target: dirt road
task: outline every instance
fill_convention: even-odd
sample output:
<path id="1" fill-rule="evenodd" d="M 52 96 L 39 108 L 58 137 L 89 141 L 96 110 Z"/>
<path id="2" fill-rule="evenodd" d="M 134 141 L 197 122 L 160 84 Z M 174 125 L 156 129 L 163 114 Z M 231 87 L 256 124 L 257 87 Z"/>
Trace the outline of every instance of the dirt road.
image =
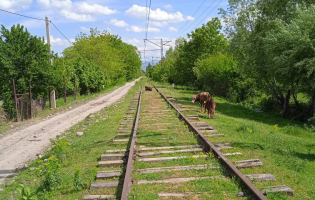
<path id="1" fill-rule="evenodd" d="M 99 111 L 105 107 L 110 105 L 126 94 L 129 90 L 139 79 L 135 80 L 135 81 L 128 83 L 112 92 L 102 96 L 85 104 L 75 108 L 67 112 L 56 115 L 34 124 L 0 138 L 0 186 L 7 177 L 13 176 L 17 169 L 22 167 L 27 162 L 36 158 L 36 155 L 41 153 L 45 147 L 47 147 L 50 143 L 50 138 L 54 138 L 68 129 L 77 123 L 83 120 L 90 114 Z"/>

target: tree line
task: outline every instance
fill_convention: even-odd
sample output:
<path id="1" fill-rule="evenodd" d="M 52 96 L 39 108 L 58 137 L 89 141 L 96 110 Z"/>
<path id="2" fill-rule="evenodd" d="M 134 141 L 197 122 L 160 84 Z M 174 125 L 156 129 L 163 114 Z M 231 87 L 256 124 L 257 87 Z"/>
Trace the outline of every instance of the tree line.
<path id="1" fill-rule="evenodd" d="M 75 92 L 81 95 L 99 91 L 104 88 L 115 85 L 122 82 L 129 81 L 141 75 L 141 62 L 139 53 L 136 47 L 123 42 L 119 36 L 113 35 L 105 31 L 102 33 L 96 29 L 91 29 L 90 34 L 80 33 L 76 38 L 72 46 L 67 48 L 63 52 L 63 56 L 60 56 L 55 53 L 49 54 L 49 46 L 44 42 L 44 38 L 31 35 L 24 27 L 18 24 L 6 29 L 2 24 L 0 32 L 0 100 L 3 100 L 3 107 L 11 118 L 16 116 L 13 93 L 12 83 L 12 79 L 15 79 L 16 93 L 20 94 L 24 94 L 28 93 L 31 85 L 33 99 L 44 97 L 47 100 L 50 90 L 56 90 L 56 95 L 62 97 L 65 89 L 67 93 L 71 95 Z M 49 59 L 53 59 L 53 64 L 49 63 Z"/>
<path id="2" fill-rule="evenodd" d="M 229 2 L 227 10 L 221 9 L 222 18 L 215 18 L 188 34 L 188 38 L 178 38 L 174 48 L 170 48 L 166 53 L 166 58 L 156 65 L 147 67 L 147 75 L 158 81 L 166 81 L 177 84 L 188 85 L 207 90 L 213 94 L 224 97 L 232 101 L 245 103 L 267 110 L 279 111 L 283 117 L 293 119 L 306 120 L 312 118 L 315 112 L 315 18 L 315 9 L 313 1 L 305 0 L 234 0 Z M 222 23 L 225 25 L 223 30 Z"/>

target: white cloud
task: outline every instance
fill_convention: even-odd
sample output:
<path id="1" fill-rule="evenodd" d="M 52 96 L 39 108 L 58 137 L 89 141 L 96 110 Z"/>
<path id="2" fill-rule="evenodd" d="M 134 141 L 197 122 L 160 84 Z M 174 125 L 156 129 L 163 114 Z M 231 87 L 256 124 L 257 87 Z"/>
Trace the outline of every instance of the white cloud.
<path id="1" fill-rule="evenodd" d="M 44 21 L 41 21 L 29 19 L 30 20 L 25 20 L 20 22 L 20 24 L 21 24 L 25 27 L 29 29 L 30 28 L 35 28 L 42 27 L 46 24 L 45 23 Z"/>
<path id="2" fill-rule="evenodd" d="M 51 34 L 50 37 L 51 46 L 64 46 L 66 47 L 71 46 L 71 43 L 69 43 L 69 41 L 65 39 L 58 38 L 54 38 Z M 75 39 L 70 39 L 71 42 L 76 42 L 75 41 Z M 45 43 L 47 43 L 47 41 L 45 38 Z"/>
<path id="3" fill-rule="evenodd" d="M 191 16 L 187 16 L 186 19 L 187 20 L 191 21 L 195 19 Z"/>
<path id="4" fill-rule="evenodd" d="M 48 9 L 54 8 L 61 9 L 70 9 L 72 6 L 72 1 L 70 0 L 37 0 L 37 2 L 40 6 L 45 8 Z"/>
<path id="5" fill-rule="evenodd" d="M 117 10 L 112 10 L 107 7 L 108 6 L 103 6 L 99 4 L 89 4 L 85 2 L 72 2 L 72 0 L 36 0 L 39 6 L 46 9 L 46 11 L 53 11 L 54 14 L 57 14 L 57 12 L 61 15 L 69 19 L 79 21 L 94 21 L 97 19 L 93 16 L 97 14 L 108 15 L 113 14 L 117 12 Z"/>
<path id="6" fill-rule="evenodd" d="M 82 13 L 94 14 L 98 14 L 109 15 L 117 13 L 117 10 L 112 10 L 107 7 L 108 6 L 103 6 L 99 4 L 89 4 L 84 2 L 75 3 L 78 10 Z"/>
<path id="7" fill-rule="evenodd" d="M 5 10 L 14 11 L 21 10 L 25 10 L 29 8 L 33 0 L 0 0 L 0 8 Z"/>
<path id="8" fill-rule="evenodd" d="M 112 19 L 108 21 L 109 24 L 119 27 L 128 27 L 129 25 L 124 21 L 122 20 Z"/>
<path id="9" fill-rule="evenodd" d="M 108 31 L 110 34 L 112 31 L 112 29 L 108 27 L 107 26 L 106 31 Z"/>
<path id="10" fill-rule="evenodd" d="M 168 4 L 163 7 L 169 10 L 172 10 L 172 5 Z"/>
<path id="11" fill-rule="evenodd" d="M 62 10 L 61 12 L 61 16 L 62 15 L 67 18 L 72 20 L 86 22 L 90 21 L 94 21 L 97 20 L 90 15 L 82 14 L 78 14 L 70 11 L 64 10 Z"/>
<path id="12" fill-rule="evenodd" d="M 90 28 L 84 27 L 80 27 L 80 30 L 83 32 L 90 32 Z"/>
<path id="13" fill-rule="evenodd" d="M 184 21 L 185 20 L 182 14 L 178 11 L 174 13 L 169 13 L 160 9 L 160 8 L 155 9 L 157 10 L 152 10 L 151 8 L 150 15 L 150 19 L 158 21 L 178 22 Z M 134 5 L 128 9 L 125 13 L 130 16 L 140 18 L 145 18 L 146 14 L 146 7 L 138 6 L 139 5 Z"/>
<path id="14" fill-rule="evenodd" d="M 123 40 L 126 42 L 137 47 L 139 49 L 137 50 L 143 51 L 144 47 L 144 41 L 136 38 L 131 38 L 133 39 Z M 146 50 L 150 50 L 157 49 L 160 48 L 155 45 L 149 42 L 147 42 L 146 45 Z M 154 52 L 156 51 L 149 51 L 145 53 L 148 55 L 155 54 L 160 54 L 160 51 Z M 157 55 L 153 55 L 155 56 Z"/>
<path id="15" fill-rule="evenodd" d="M 168 23 L 164 21 L 161 22 L 157 22 L 153 21 L 149 23 L 151 24 L 149 25 L 152 25 L 160 27 L 164 27 L 168 25 Z"/>
<path id="16" fill-rule="evenodd" d="M 127 31 L 138 32 L 145 32 L 145 28 L 140 27 L 132 25 L 133 26 L 131 26 L 128 28 L 126 28 Z M 149 32 L 160 32 L 160 29 L 156 28 L 150 28 L 149 26 L 148 31 Z"/>
<path id="17" fill-rule="evenodd" d="M 178 30 L 177 29 L 173 27 L 169 27 L 169 31 L 173 32 L 177 32 Z"/>
<path id="18" fill-rule="evenodd" d="M 155 60 L 160 60 L 158 59 L 162 56 L 161 55 L 160 47 L 157 46 L 149 42 L 146 42 L 146 50 L 156 50 L 154 51 L 147 51 L 145 52 L 146 60 L 144 57 L 144 52 L 143 54 L 144 46 L 144 41 L 139 39 L 134 38 L 130 39 L 124 39 L 122 40 L 132 45 L 136 46 L 141 53 L 141 57 L 142 61 L 145 61 L 145 59 L 147 63 L 151 61 L 153 56 Z M 175 38 L 157 37 L 153 37 L 153 39 L 158 39 L 156 40 L 152 40 L 154 41 L 158 44 L 160 44 L 160 39 L 163 39 L 163 41 L 171 41 L 164 46 L 164 57 L 166 52 L 170 47 L 175 45 Z M 169 45 L 171 46 L 166 46 Z"/>

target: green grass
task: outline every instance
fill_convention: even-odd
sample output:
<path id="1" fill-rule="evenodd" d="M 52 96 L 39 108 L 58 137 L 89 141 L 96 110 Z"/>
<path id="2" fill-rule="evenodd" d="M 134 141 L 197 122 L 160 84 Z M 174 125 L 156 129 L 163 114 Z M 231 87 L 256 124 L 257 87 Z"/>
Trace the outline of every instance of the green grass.
<path id="1" fill-rule="evenodd" d="M 258 158 L 263 162 L 263 166 L 255 168 L 241 170 L 244 174 L 265 173 L 271 173 L 276 177 L 276 181 L 272 182 L 253 182 L 255 186 L 261 189 L 273 185 L 287 185 L 293 189 L 295 197 L 293 198 L 283 195 L 276 194 L 268 195 L 268 199 L 315 199 L 315 133 L 310 131 L 301 123 L 287 120 L 275 115 L 267 113 L 259 113 L 252 109 L 246 108 L 238 104 L 234 104 L 218 97 L 214 97 L 217 104 L 215 118 L 210 120 L 206 114 L 193 111 L 185 112 L 185 114 L 198 114 L 201 121 L 206 122 L 211 125 L 221 133 L 225 133 L 225 137 L 217 137 L 209 138 L 211 142 L 215 143 L 222 142 L 230 142 L 234 148 L 233 152 L 242 152 L 243 155 L 228 157 L 232 161 Z M 155 83 L 166 96 L 173 96 L 179 103 L 196 108 L 200 108 L 199 104 L 191 104 L 192 95 L 197 94 L 202 91 L 186 90 L 181 87 L 172 92 L 171 85 L 167 84 Z"/>
<path id="2" fill-rule="evenodd" d="M 220 177 L 217 179 L 211 179 L 211 178 L 181 183 L 153 184 L 134 185 L 130 195 L 130 199 L 158 199 L 158 193 L 163 192 L 180 193 L 193 192 L 187 199 L 237 199 L 237 194 L 241 189 L 239 184 L 233 180 L 224 177 L 226 174 L 212 154 L 204 158 L 193 158 L 192 155 L 205 155 L 204 151 L 195 153 L 170 153 L 151 156 L 150 158 L 158 157 L 189 156 L 182 159 L 151 163 L 141 162 L 137 158 L 133 169 L 139 169 L 161 167 L 168 167 L 194 165 L 207 164 L 214 167 L 219 167 L 219 169 L 184 170 L 178 171 L 160 172 L 145 174 L 133 172 L 132 176 L 135 181 L 142 180 L 159 180 L 176 178 L 199 177 Z M 157 92 L 153 91 L 144 93 L 142 98 L 140 127 L 138 131 L 138 137 L 137 144 L 138 148 L 145 147 L 171 146 L 188 145 L 194 145 L 198 144 L 198 140 L 185 124 L 177 118 L 177 113 L 173 110 L 167 104 L 160 96 Z M 169 118 L 157 117 L 154 114 L 159 110 L 172 110 L 165 115 L 169 115 Z M 153 125 L 159 123 L 163 124 L 158 126 Z M 162 123 L 170 123 L 170 125 L 165 125 Z M 156 152 L 161 150 L 152 150 Z M 152 118 L 156 119 L 151 122 Z M 157 130 L 159 129 L 167 129 L 165 130 Z M 175 128 L 173 124 L 177 125 Z"/>
<path id="3" fill-rule="evenodd" d="M 272 115 L 265 113 L 258 113 L 253 110 L 237 104 L 232 104 L 219 97 L 215 97 L 217 104 L 215 119 L 209 119 L 206 114 L 194 111 L 185 112 L 185 114 L 198 114 L 201 120 L 211 125 L 221 133 L 225 133 L 225 137 L 217 137 L 209 138 L 211 142 L 216 143 L 230 142 L 234 148 L 222 150 L 222 152 L 242 152 L 243 155 L 227 157 L 232 161 L 259 158 L 263 163 L 262 167 L 241 170 L 244 174 L 267 173 L 273 174 L 277 180 L 273 182 L 252 182 L 260 189 L 274 185 L 287 185 L 294 190 L 295 197 L 292 198 L 282 194 L 267 195 L 268 199 L 276 200 L 281 199 L 315 199 L 315 134 L 305 129 L 302 124 L 280 118 L 276 115 Z M 80 199 L 86 194 L 114 194 L 119 195 L 121 188 L 88 191 L 89 182 L 94 182 L 96 172 L 100 170 L 122 170 L 122 167 L 108 168 L 96 168 L 100 155 L 110 149 L 126 148 L 126 144 L 113 144 L 112 141 L 135 93 L 139 88 L 139 82 L 120 103 L 104 109 L 92 117 L 88 117 L 82 122 L 76 125 L 64 134 L 57 142 L 62 148 L 54 148 L 45 155 L 41 160 L 54 155 L 62 160 L 60 171 L 62 181 L 58 188 L 49 192 L 43 192 L 41 189 L 43 177 L 35 170 L 39 165 L 38 160 L 31 163 L 29 168 L 19 173 L 12 184 L 5 188 L 3 193 L 0 193 L 0 199 L 10 200 L 19 197 L 17 187 L 21 184 L 30 186 L 32 191 L 37 191 L 38 199 Z M 155 111 L 152 107 L 152 103 L 156 106 L 161 106 L 165 109 L 170 109 L 166 103 L 156 102 L 150 96 L 150 92 L 145 92 L 142 103 L 141 120 L 139 129 L 137 147 L 171 146 L 178 145 L 197 144 L 198 140 L 183 123 L 176 119 L 177 114 L 173 110 L 169 113 L 171 119 L 160 118 L 156 121 L 150 120 L 149 113 Z M 210 179 L 198 180 L 185 183 L 133 185 L 130 197 L 137 199 L 157 199 L 158 192 L 194 192 L 188 199 L 239 199 L 236 195 L 241 190 L 241 185 L 237 179 L 222 178 L 214 180 Z M 159 167 L 206 164 L 221 168 L 217 170 L 207 169 L 200 170 L 168 172 L 145 174 L 133 173 L 133 179 L 138 180 L 159 180 L 169 178 L 200 176 L 220 176 L 225 175 L 225 171 L 216 161 L 211 154 L 206 158 L 199 159 L 189 158 L 164 162 L 152 163 L 135 162 L 135 169 Z M 172 91 L 169 84 L 157 84 L 166 96 L 173 96 L 179 103 L 184 104 L 196 110 L 200 108 L 198 104 L 191 104 L 191 96 L 200 92 L 182 88 Z M 85 187 L 83 190 L 76 190 L 73 185 L 74 173 L 78 167 Z M 202 155 L 202 153 L 189 154 L 184 153 L 164 154 L 156 157 L 192 155 Z M 153 127 L 155 123 L 176 123 L 180 125 L 175 128 L 170 125 Z M 80 137 L 76 136 L 76 131 L 84 131 L 84 136 Z M 158 128 L 167 128 L 167 131 L 159 131 Z M 66 141 L 65 145 L 61 145 L 60 141 Z M 120 179 L 113 178 L 107 181 Z M 140 82 L 144 83 L 145 79 Z"/>
<path id="4" fill-rule="evenodd" d="M 98 171 L 97 165 L 101 154 L 106 152 L 107 149 L 126 148 L 126 145 L 113 145 L 112 140 L 116 134 L 120 123 L 129 107 L 131 100 L 135 92 L 139 91 L 139 87 L 143 80 L 142 80 L 136 84 L 122 100 L 103 110 L 86 118 L 85 120 L 79 123 L 63 134 L 55 142 L 56 146 L 40 159 L 31 162 L 28 168 L 20 172 L 17 177 L 13 178 L 15 181 L 7 187 L 5 187 L 3 193 L 0 193 L 0 199 L 8 200 L 15 199 L 19 197 L 17 190 L 20 184 L 27 185 L 31 188 L 31 191 L 35 192 L 40 199 L 61 199 L 66 200 L 81 199 L 86 194 L 95 192 L 96 191 L 90 192 L 88 188 L 90 183 L 94 181 L 96 172 Z M 60 174 L 61 176 L 61 183 L 52 191 L 42 191 L 42 183 L 43 177 L 37 170 L 40 165 L 38 162 L 50 157 L 54 156 L 58 157 L 61 162 Z M 74 172 L 78 169 L 80 169 L 80 175 L 85 186 L 83 190 L 76 190 L 73 184 L 74 182 Z M 83 131 L 84 135 L 80 137 L 75 134 L 79 131 Z M 115 194 L 117 190 L 110 190 L 107 192 Z M 12 179 L 7 181 L 9 182 L 13 180 Z"/>

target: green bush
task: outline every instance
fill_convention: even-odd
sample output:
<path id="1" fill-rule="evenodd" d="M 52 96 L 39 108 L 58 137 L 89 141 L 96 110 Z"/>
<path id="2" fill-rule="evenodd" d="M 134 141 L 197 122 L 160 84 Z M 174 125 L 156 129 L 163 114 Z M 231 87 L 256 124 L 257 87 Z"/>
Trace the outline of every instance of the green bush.
<path id="1" fill-rule="evenodd" d="M 42 190 L 47 191 L 52 191 L 56 189 L 61 182 L 61 178 L 59 168 L 60 170 L 61 165 L 56 157 L 52 156 L 45 160 L 40 160 L 38 161 L 39 167 L 36 171 L 40 174 L 39 175 L 44 177 L 42 181 Z"/>
<path id="2" fill-rule="evenodd" d="M 55 140 L 51 140 L 52 145 L 54 146 L 51 152 L 60 162 L 62 162 L 66 160 L 67 156 L 71 151 L 70 144 L 64 139 L 59 139 Z"/>
<path id="3" fill-rule="evenodd" d="M 225 97 L 230 97 L 234 84 L 234 80 L 236 76 L 235 67 L 236 69 L 236 63 L 231 56 L 226 54 L 218 53 L 207 58 L 199 61 L 194 69 L 194 73 L 196 74 L 198 84 L 199 84 L 206 90 L 213 94 Z"/>

